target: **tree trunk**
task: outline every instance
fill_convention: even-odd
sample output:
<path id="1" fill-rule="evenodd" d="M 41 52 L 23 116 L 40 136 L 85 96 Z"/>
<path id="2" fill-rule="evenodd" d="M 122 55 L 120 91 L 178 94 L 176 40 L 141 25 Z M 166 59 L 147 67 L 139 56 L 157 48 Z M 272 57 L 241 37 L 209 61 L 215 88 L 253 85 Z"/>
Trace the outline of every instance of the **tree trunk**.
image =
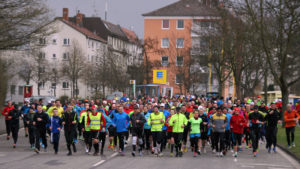
<path id="1" fill-rule="evenodd" d="M 40 96 L 40 84 L 39 82 L 37 86 L 38 96 Z"/>
<path id="2" fill-rule="evenodd" d="M 102 92 L 104 98 L 105 96 L 105 86 L 103 82 L 102 87 Z"/>
<path id="3" fill-rule="evenodd" d="M 265 95 L 264 100 L 265 104 L 269 103 L 268 102 L 268 70 L 266 67 L 264 75 L 264 97 Z"/>
<path id="4" fill-rule="evenodd" d="M 7 83 L 8 79 L 7 75 L 5 69 L 6 71 L 5 65 L 4 67 L 5 62 L 3 62 L 3 61 L 0 57 L 0 80 L 1 78 L 0 85 L 0 102 L 1 106 L 4 104 L 6 97 L 8 85 Z"/>
<path id="5" fill-rule="evenodd" d="M 222 96 L 223 94 L 223 88 L 224 82 L 219 78 L 218 77 L 219 82 L 218 93 L 219 91 L 219 96 Z"/>
<path id="6" fill-rule="evenodd" d="M 281 116 L 282 120 L 284 120 L 283 116 L 285 111 L 286 111 L 287 105 L 289 102 L 288 103 L 289 98 L 289 94 L 288 87 L 284 86 L 281 86 L 282 100 L 282 109 Z"/>

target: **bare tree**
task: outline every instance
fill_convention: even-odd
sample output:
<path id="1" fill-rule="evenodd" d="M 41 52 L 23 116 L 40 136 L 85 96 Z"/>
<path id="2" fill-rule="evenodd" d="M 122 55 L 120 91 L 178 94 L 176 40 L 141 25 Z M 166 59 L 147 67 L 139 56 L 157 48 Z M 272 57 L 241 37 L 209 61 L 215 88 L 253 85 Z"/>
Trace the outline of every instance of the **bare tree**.
<path id="1" fill-rule="evenodd" d="M 50 32 L 46 30 L 43 26 L 50 22 L 48 17 L 49 13 L 47 8 L 43 1 L 37 0 L 2 0 L 0 4 L 0 21 L 0 50 L 12 49 L 23 46 L 30 43 L 30 42 L 38 39 L 42 36 L 47 36 Z M 0 76 L 2 79 L 0 85 L 0 89 L 5 89 L 7 85 L 8 76 L 6 66 L 6 62 L 1 56 L 0 61 L 2 64 L 0 64 L 0 69 L 4 71 L 0 71 Z M 6 90 L 1 90 L 0 98 L 0 102 L 3 103 L 5 99 L 6 95 Z"/>
<path id="2" fill-rule="evenodd" d="M 158 39 L 156 39 L 148 38 L 144 40 L 143 51 L 145 57 L 144 58 L 144 66 L 145 78 L 145 82 L 148 84 L 152 82 L 152 72 L 153 68 L 161 66 L 159 61 L 152 61 L 148 58 L 152 55 L 158 54 L 162 54 L 164 52 L 159 48 L 158 47 L 159 43 Z"/>
<path id="3" fill-rule="evenodd" d="M 300 1 L 296 0 L 287 1 L 287 0 L 246 0 L 240 3 L 233 2 L 233 4 L 238 11 L 243 17 L 244 20 L 254 25 L 254 29 L 259 33 L 259 42 L 262 46 L 270 71 L 276 83 L 280 87 L 282 95 L 283 107 L 283 111 L 285 111 L 288 100 L 290 87 L 300 81 L 300 76 L 299 72 L 300 66 L 299 62 L 300 60 L 300 55 L 295 51 L 299 51 L 300 20 Z"/>
<path id="4" fill-rule="evenodd" d="M 61 70 L 62 76 L 66 76 L 71 82 L 72 83 L 71 92 L 71 97 L 73 97 L 77 98 L 79 93 L 78 84 L 79 78 L 81 80 L 83 71 L 86 66 L 86 62 L 85 61 L 84 54 L 82 51 L 82 50 L 77 41 L 73 41 L 72 45 L 71 45 L 69 53 L 70 53 L 69 58 L 65 61 L 62 62 L 61 66 Z"/>

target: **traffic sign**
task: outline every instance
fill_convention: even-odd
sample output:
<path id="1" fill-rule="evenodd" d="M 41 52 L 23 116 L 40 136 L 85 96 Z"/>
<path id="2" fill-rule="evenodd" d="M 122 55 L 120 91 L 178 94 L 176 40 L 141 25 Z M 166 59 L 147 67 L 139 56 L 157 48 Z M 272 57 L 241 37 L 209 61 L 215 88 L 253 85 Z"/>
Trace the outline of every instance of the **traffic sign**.
<path id="1" fill-rule="evenodd" d="M 133 85 L 137 84 L 136 83 L 136 81 L 134 80 L 130 80 L 130 84 Z"/>
<path id="2" fill-rule="evenodd" d="M 153 70 L 153 83 L 156 84 L 166 84 L 167 82 L 167 70 Z"/>

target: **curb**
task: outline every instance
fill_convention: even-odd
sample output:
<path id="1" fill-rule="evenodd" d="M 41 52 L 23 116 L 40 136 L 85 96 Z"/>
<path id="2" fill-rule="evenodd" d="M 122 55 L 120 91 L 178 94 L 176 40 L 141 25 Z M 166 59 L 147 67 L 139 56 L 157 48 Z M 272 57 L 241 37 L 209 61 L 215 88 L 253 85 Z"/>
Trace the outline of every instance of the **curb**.
<path id="1" fill-rule="evenodd" d="M 277 144 L 278 147 L 293 158 L 294 159 L 300 164 L 300 158 L 295 154 L 288 149 L 281 145 Z"/>

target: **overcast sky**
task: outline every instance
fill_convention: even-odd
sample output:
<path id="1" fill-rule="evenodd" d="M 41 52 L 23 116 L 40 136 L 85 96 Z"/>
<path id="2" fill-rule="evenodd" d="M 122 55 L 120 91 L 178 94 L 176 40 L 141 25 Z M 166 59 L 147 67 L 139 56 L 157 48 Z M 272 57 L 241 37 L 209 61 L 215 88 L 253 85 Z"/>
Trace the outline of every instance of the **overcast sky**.
<path id="1" fill-rule="evenodd" d="M 104 19 L 105 3 L 108 2 L 108 21 L 113 22 L 111 23 L 119 24 L 124 27 L 128 28 L 132 28 L 138 34 L 139 38 L 143 38 L 144 24 L 142 14 L 152 11 L 172 3 L 179 0 L 46 0 L 46 1 L 54 16 L 62 16 L 62 8 L 69 8 L 69 16 L 73 16 L 76 14 L 76 10 L 80 10 L 80 12 L 88 16 L 96 15 Z"/>

